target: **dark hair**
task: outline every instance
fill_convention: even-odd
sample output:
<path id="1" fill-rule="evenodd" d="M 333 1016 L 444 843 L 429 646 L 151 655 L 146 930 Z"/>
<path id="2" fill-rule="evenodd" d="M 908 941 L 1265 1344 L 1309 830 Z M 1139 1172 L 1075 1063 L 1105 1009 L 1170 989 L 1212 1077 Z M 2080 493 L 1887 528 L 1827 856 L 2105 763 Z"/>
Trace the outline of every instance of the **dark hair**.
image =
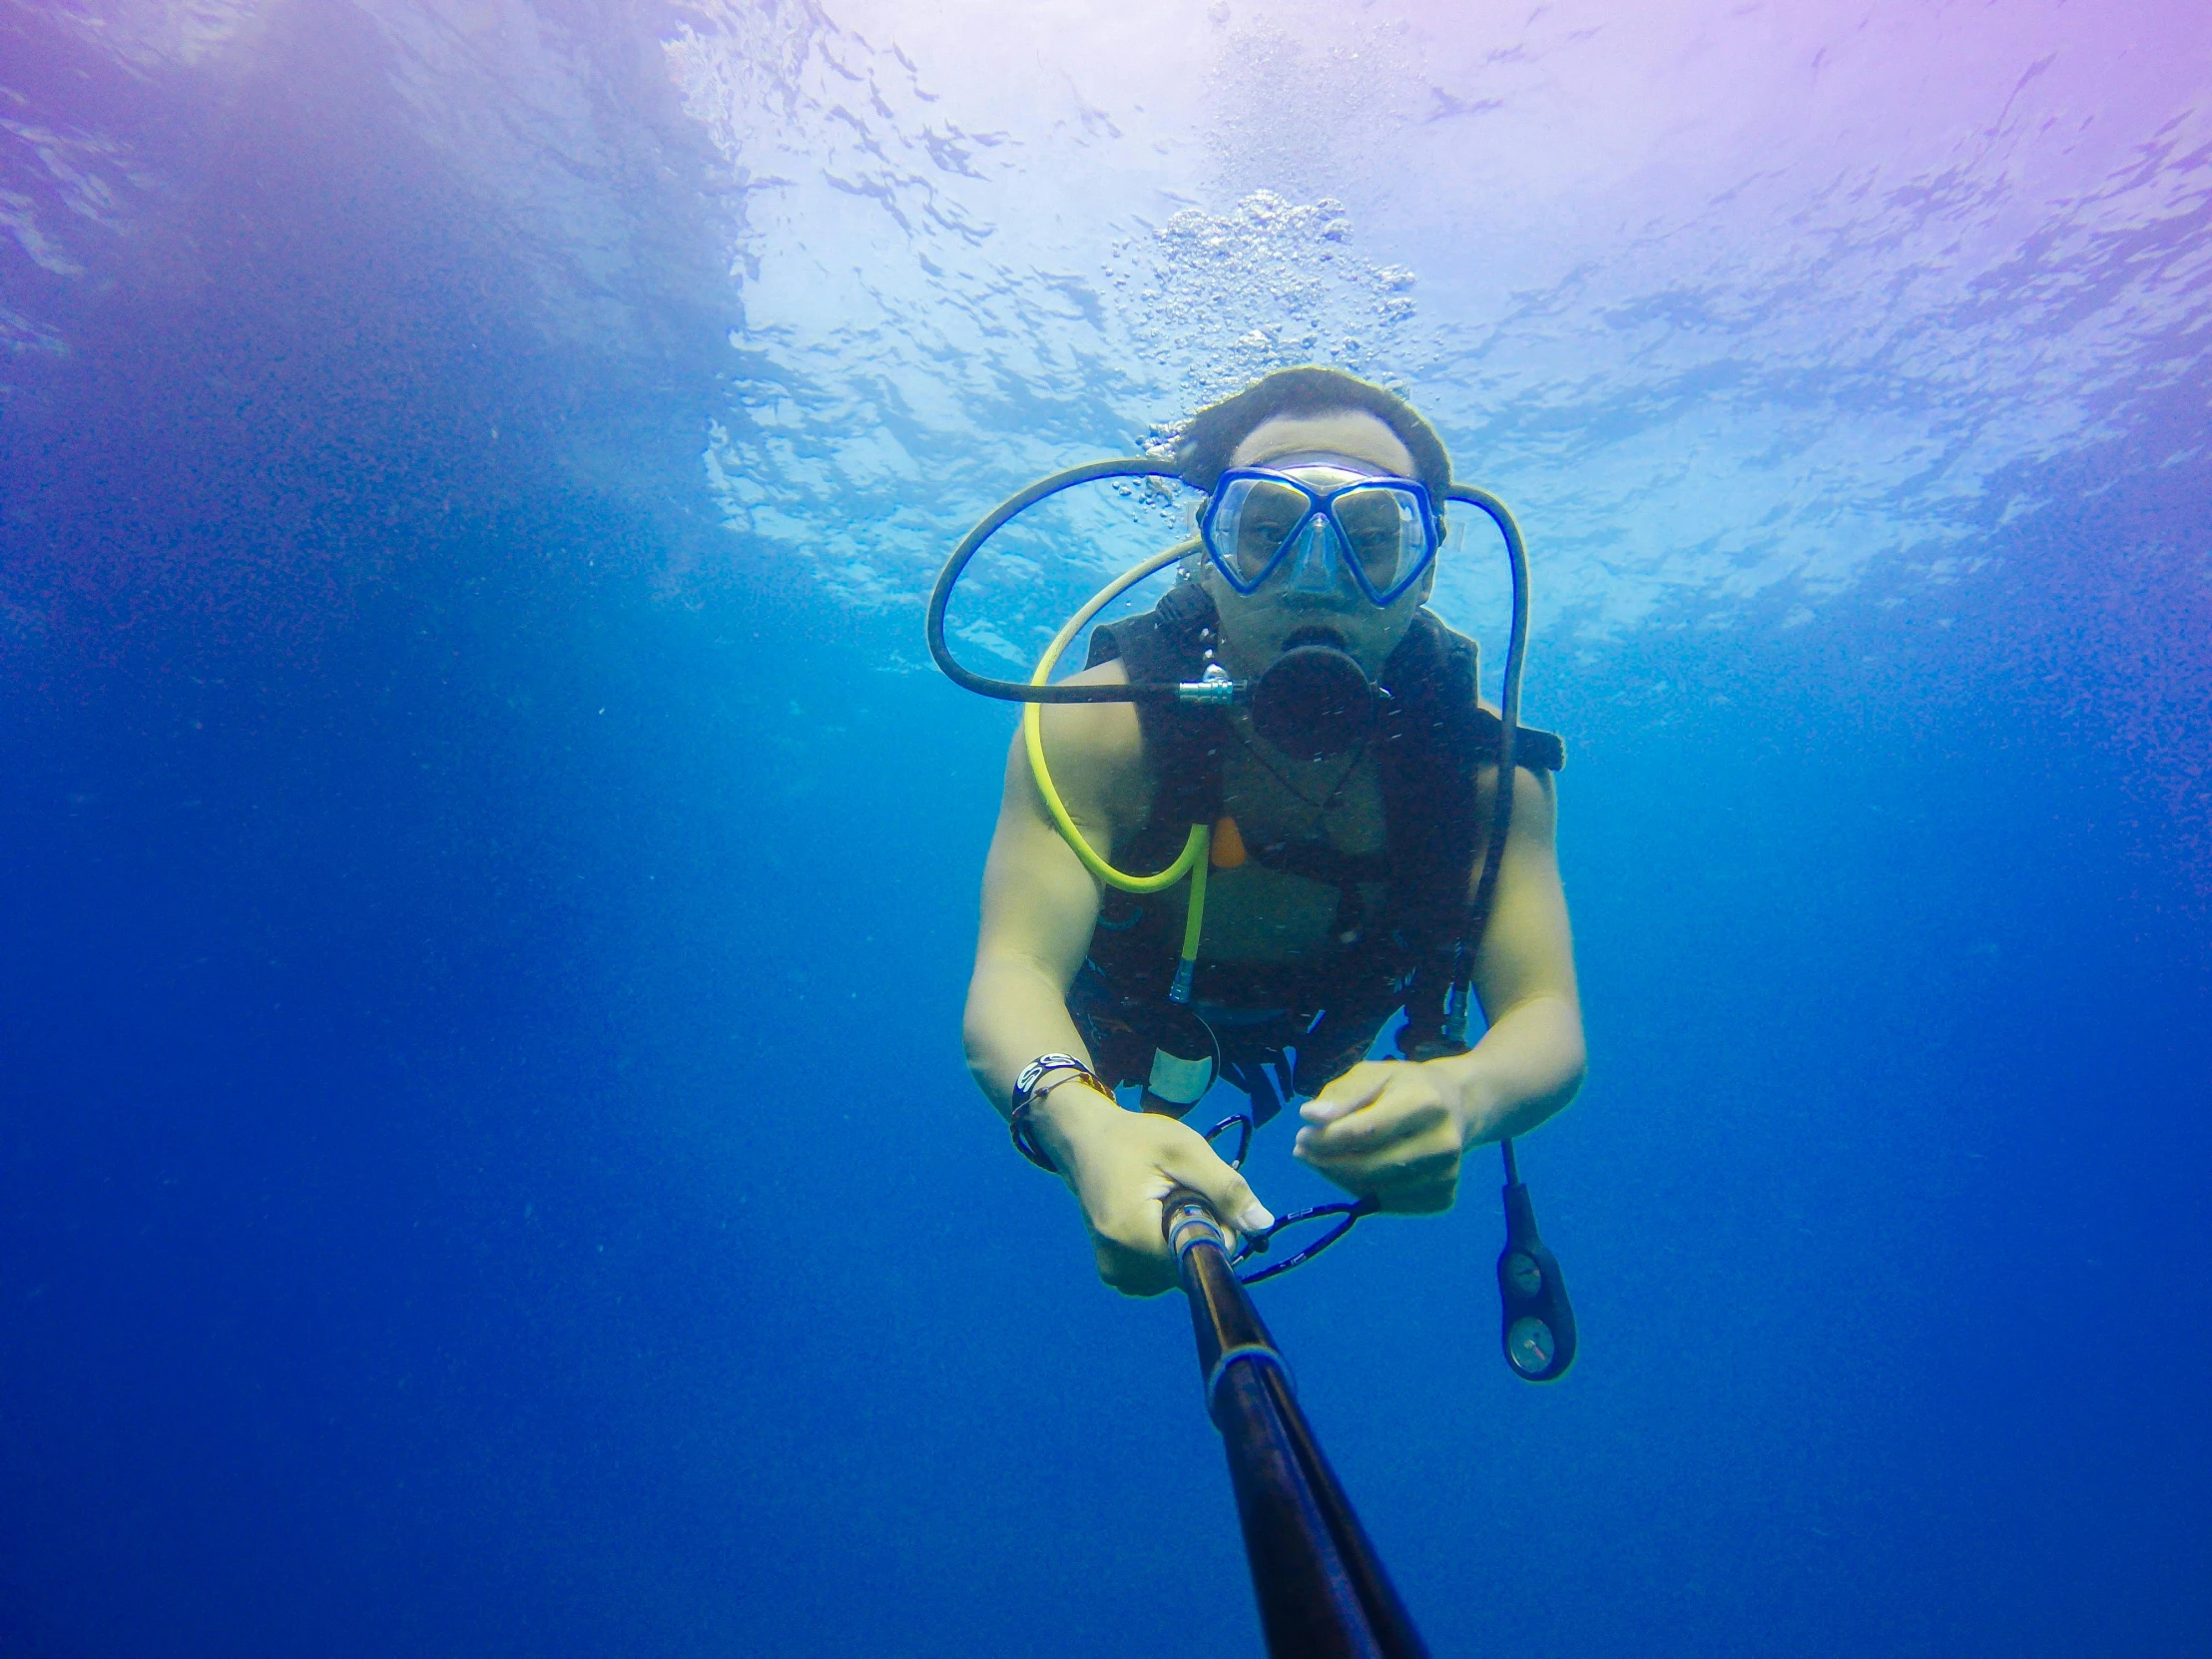
<path id="1" fill-rule="evenodd" d="M 1439 506 L 1452 477 L 1448 454 L 1434 430 L 1407 402 L 1387 390 L 1340 370 L 1313 365 L 1276 370 L 1233 396 L 1202 409 L 1189 422 L 1178 441 L 1175 460 L 1184 482 L 1210 492 L 1241 441 L 1270 419 L 1348 409 L 1374 414 L 1401 440 L 1412 458 L 1416 478 L 1427 487 Z"/>

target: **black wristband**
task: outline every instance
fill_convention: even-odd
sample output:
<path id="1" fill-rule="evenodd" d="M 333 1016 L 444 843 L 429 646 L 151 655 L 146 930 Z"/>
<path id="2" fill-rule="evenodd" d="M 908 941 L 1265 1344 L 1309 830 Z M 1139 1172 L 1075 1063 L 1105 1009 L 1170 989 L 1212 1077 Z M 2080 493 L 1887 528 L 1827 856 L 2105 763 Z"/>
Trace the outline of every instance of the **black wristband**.
<path id="1" fill-rule="evenodd" d="M 1013 1089 L 1009 1114 L 1009 1132 L 1014 1146 L 1029 1161 L 1049 1173 L 1061 1173 L 1056 1165 L 1036 1142 L 1033 1128 L 1028 1121 L 1031 1110 L 1057 1084 L 1044 1082 L 1055 1071 L 1072 1071 L 1089 1086 L 1112 1099 L 1111 1092 L 1082 1061 L 1070 1055 L 1046 1054 L 1035 1059 L 1021 1073 Z"/>
<path id="2" fill-rule="evenodd" d="M 1048 1173 L 1059 1175 L 1059 1169 L 1035 1142 L 1025 1111 L 1022 1116 L 1012 1119 L 1009 1126 L 1013 1145 L 1028 1160 Z"/>

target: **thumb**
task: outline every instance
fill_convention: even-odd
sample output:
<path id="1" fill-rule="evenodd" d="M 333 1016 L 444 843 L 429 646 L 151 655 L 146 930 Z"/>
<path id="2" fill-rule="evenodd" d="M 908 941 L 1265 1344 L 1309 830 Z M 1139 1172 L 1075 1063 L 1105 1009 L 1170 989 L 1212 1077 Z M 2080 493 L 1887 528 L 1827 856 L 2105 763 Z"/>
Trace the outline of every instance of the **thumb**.
<path id="1" fill-rule="evenodd" d="M 1178 1159 L 1166 1173 L 1201 1196 L 1220 1219 L 1249 1235 L 1263 1233 L 1275 1224 L 1275 1218 L 1259 1200 L 1241 1174 L 1203 1146 Z"/>

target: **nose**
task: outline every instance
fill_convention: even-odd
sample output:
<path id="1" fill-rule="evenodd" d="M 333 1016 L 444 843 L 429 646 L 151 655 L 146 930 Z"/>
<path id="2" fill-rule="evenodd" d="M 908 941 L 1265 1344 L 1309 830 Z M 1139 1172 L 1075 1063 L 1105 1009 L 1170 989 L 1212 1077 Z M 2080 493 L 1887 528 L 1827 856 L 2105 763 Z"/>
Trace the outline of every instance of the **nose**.
<path id="1" fill-rule="evenodd" d="M 1341 575 L 1334 529 L 1324 514 L 1313 513 L 1300 533 L 1300 542 L 1292 557 L 1291 592 L 1310 594 L 1334 594 L 1339 588 Z"/>

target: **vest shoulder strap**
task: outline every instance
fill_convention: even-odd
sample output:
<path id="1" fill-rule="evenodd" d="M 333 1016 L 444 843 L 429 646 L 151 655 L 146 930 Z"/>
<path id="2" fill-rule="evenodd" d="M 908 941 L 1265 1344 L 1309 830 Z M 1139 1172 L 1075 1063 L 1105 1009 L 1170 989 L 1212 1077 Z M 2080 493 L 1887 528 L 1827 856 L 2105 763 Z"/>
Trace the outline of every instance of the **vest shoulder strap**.
<path id="1" fill-rule="evenodd" d="M 1227 720 L 1218 710 L 1177 703 L 1142 702 L 1136 706 L 1147 759 L 1159 783 L 1151 811 L 1151 830 L 1163 835 L 1172 832 L 1178 844 L 1191 823 L 1213 823 L 1220 815 L 1223 792 L 1223 754 L 1231 738 Z M 1132 682 L 1192 681 L 1200 677 L 1217 618 L 1212 601 L 1200 584 L 1186 580 L 1174 584 L 1153 610 L 1094 629 L 1085 667 L 1113 660 L 1123 660 Z"/>
<path id="2" fill-rule="evenodd" d="M 1515 761 L 1519 768 L 1556 774 L 1563 769 L 1566 759 L 1564 740 L 1559 734 L 1523 725 L 1516 728 Z M 1475 729 L 1474 739 L 1482 764 L 1495 764 L 1503 724 L 1497 715 L 1477 706 L 1473 717 Z"/>

